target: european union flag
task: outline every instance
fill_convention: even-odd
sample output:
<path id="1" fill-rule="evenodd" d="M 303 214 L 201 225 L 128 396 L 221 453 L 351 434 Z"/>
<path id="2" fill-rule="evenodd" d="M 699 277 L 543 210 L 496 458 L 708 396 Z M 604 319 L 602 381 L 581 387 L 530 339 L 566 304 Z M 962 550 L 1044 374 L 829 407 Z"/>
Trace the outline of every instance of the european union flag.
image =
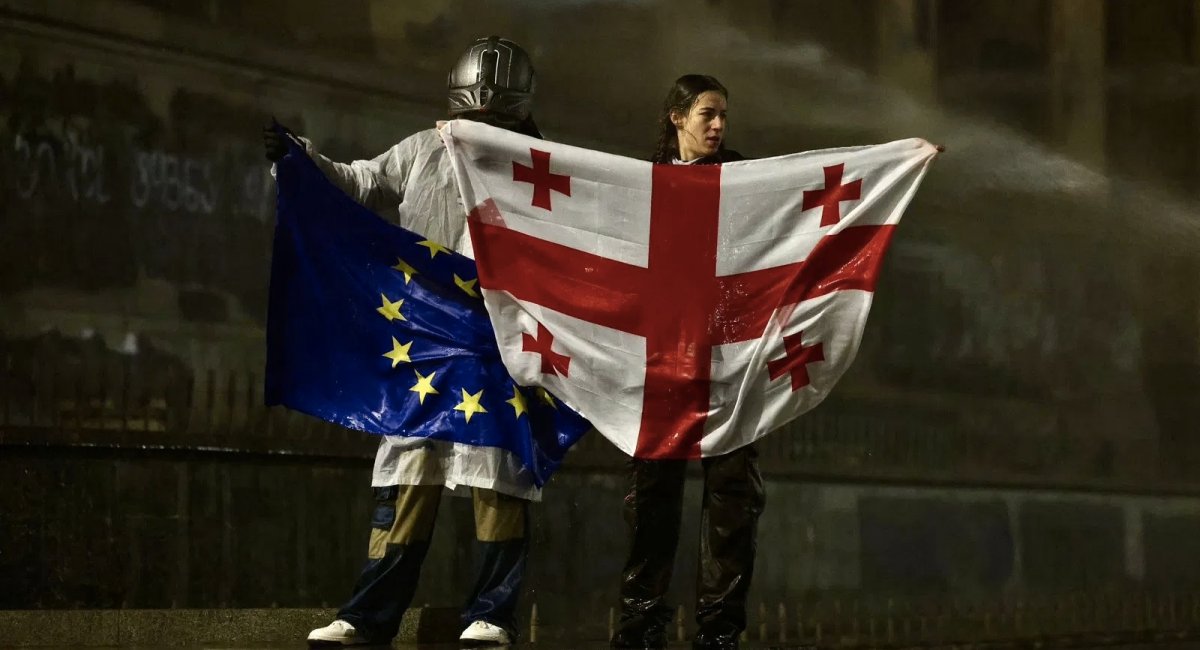
<path id="1" fill-rule="evenodd" d="M 346 427 L 374 434 L 414 436 L 506 449 L 520 458 L 541 486 L 559 465 L 569 447 L 592 426 L 542 389 L 518 388 L 503 365 L 495 336 L 479 292 L 475 262 L 417 234 L 388 223 L 348 197 L 325 177 L 314 163 L 295 143 L 277 166 L 278 203 L 269 300 L 265 397 L 267 404 L 280 404 Z"/>

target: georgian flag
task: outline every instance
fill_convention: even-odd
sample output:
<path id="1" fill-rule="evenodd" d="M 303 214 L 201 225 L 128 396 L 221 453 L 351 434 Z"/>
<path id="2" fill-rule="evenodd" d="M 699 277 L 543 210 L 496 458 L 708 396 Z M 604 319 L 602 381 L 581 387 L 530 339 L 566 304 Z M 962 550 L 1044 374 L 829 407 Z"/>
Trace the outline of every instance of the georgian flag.
<path id="1" fill-rule="evenodd" d="M 937 149 L 919 138 L 878 145 L 824 150 L 721 165 L 661 165 L 535 139 L 470 121 L 452 121 L 442 129 L 468 219 L 482 293 L 506 367 L 518 383 L 543 387 L 580 413 L 621 450 L 638 458 L 693 458 L 730 452 L 759 438 L 819 404 L 850 365 L 859 346 L 884 252 Z"/>

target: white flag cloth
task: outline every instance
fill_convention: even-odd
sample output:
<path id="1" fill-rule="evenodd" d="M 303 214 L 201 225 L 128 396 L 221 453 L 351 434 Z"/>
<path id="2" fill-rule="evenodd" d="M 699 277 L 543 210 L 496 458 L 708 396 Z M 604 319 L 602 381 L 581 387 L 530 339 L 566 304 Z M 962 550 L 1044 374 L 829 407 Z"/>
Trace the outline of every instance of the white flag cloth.
<path id="1" fill-rule="evenodd" d="M 719 165 L 660 165 L 532 138 L 461 119 L 441 128 L 468 217 L 480 285 L 506 367 L 519 384 L 544 388 L 583 415 L 623 451 L 638 458 L 691 458 L 724 454 L 752 442 L 819 404 L 852 362 L 860 343 L 884 252 L 937 149 L 921 138 L 873 146 L 832 149 Z M 542 390 L 535 398 L 555 399 Z"/>

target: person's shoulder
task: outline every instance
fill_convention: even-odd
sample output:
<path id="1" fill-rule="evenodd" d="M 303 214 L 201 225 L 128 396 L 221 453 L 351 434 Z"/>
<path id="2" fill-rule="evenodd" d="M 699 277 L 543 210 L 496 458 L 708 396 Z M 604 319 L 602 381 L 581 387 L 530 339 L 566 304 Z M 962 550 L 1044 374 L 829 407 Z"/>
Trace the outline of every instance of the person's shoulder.
<path id="1" fill-rule="evenodd" d="M 696 160 L 690 163 L 696 165 L 709 165 L 720 164 L 745 160 L 750 160 L 737 151 L 729 149 L 722 149 L 714 153 Z"/>
<path id="2" fill-rule="evenodd" d="M 432 151 L 443 148 L 443 144 L 436 129 L 430 128 L 413 133 L 392 146 L 384 155 L 389 155 L 403 159 L 411 159 L 425 155 Z"/>
<path id="3" fill-rule="evenodd" d="M 723 163 L 728 162 L 733 162 L 747 160 L 751 159 L 737 151 L 730 149 L 723 149 L 718 153 L 719 161 Z"/>
<path id="4" fill-rule="evenodd" d="M 416 132 L 402 140 L 398 146 L 407 146 L 417 148 L 425 148 L 434 146 L 441 147 L 442 143 L 440 135 L 436 128 L 428 128 Z"/>

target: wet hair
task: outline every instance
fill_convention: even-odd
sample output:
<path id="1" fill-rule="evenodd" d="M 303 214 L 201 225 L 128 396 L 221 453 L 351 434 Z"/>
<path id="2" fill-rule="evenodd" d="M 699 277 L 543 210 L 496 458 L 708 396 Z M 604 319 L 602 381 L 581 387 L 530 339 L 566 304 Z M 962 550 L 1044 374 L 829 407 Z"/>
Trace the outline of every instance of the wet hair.
<path id="1" fill-rule="evenodd" d="M 715 78 L 708 75 L 686 74 L 676 80 L 667 95 L 658 122 L 659 135 L 655 151 L 651 161 L 655 163 L 670 163 L 679 156 L 677 129 L 671 119 L 672 112 L 677 112 L 686 116 L 702 93 L 715 90 L 728 100 L 728 90 Z"/>

